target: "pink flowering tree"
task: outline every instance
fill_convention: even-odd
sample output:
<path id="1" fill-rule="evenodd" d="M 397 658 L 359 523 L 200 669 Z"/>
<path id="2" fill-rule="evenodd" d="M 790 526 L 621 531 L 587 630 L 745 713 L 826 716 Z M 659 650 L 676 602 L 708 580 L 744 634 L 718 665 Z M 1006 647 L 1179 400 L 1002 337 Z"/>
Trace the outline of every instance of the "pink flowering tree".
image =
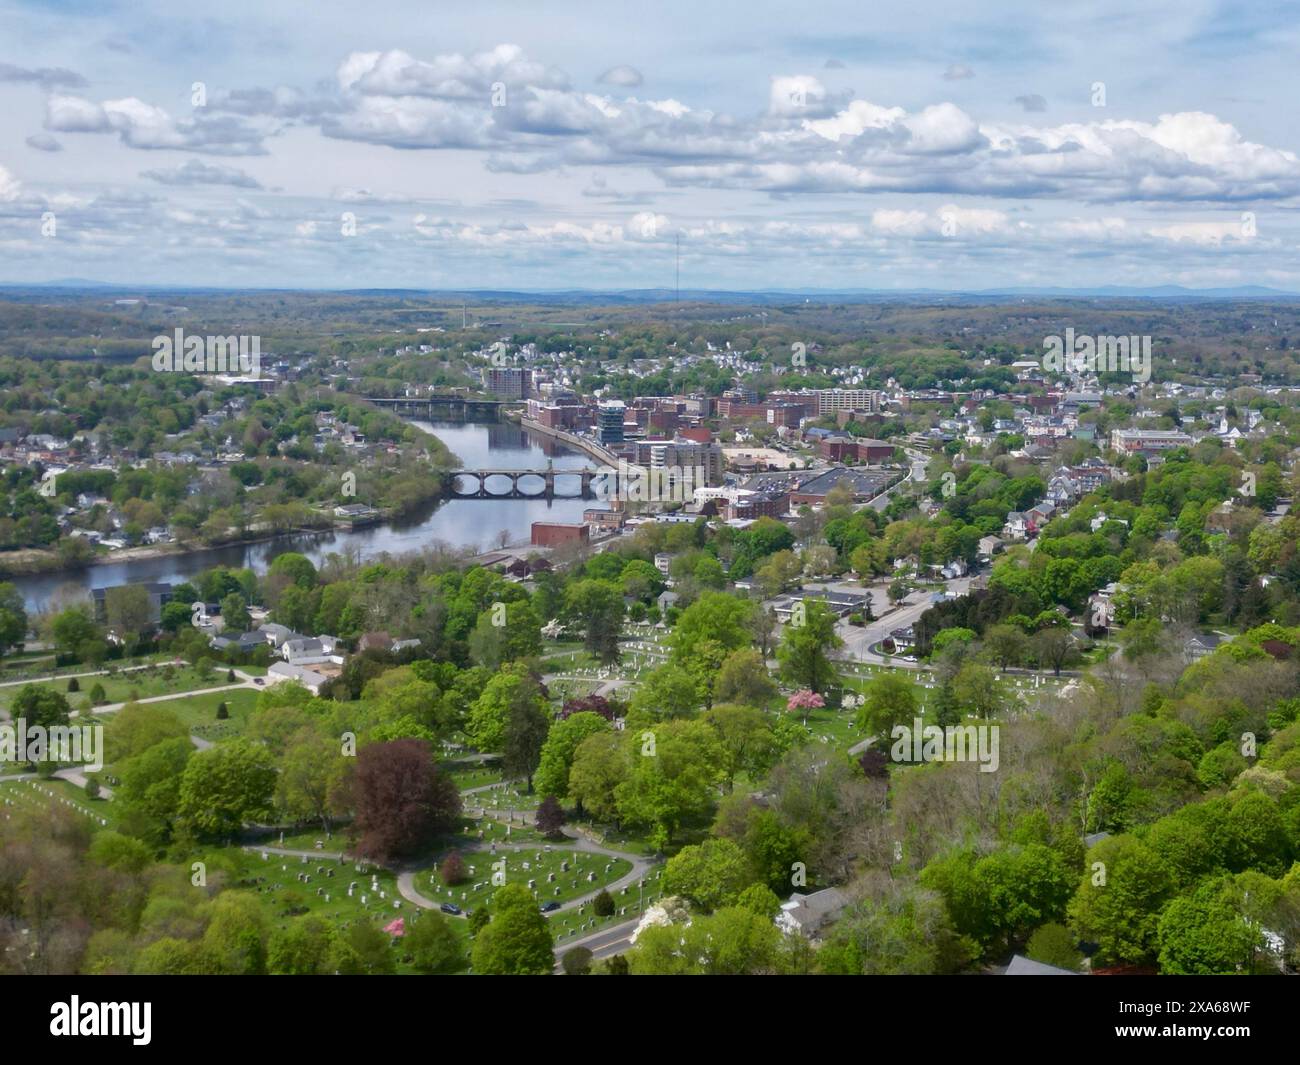
<path id="1" fill-rule="evenodd" d="M 808 689 L 801 689 L 790 696 L 787 702 L 787 712 L 802 712 L 803 724 L 807 726 L 807 715 L 809 710 L 825 707 L 825 701 L 821 695 Z"/>

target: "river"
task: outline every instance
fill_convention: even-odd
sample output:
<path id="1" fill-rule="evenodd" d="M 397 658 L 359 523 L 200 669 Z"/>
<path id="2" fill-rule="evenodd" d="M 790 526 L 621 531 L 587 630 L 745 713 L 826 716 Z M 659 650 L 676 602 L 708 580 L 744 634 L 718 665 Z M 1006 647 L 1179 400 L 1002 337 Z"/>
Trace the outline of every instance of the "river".
<path id="1" fill-rule="evenodd" d="M 586 502 L 580 499 L 526 499 L 450 500 L 432 503 L 400 521 L 348 531 L 334 530 L 280 537 L 262 543 L 228 546 L 183 554 L 102 564 L 78 570 L 10 578 L 25 597 L 29 613 L 39 612 L 52 603 L 84 598 L 94 588 L 144 582 L 179 582 L 218 565 L 264 572 L 276 555 L 291 551 L 301 552 L 318 565 L 329 555 L 355 549 L 363 559 L 418 550 L 435 543 L 484 551 L 499 547 L 501 533 L 507 533 L 510 545 L 528 543 L 533 521 L 580 521 Z M 461 460 L 462 468 L 541 469 L 549 462 L 558 470 L 598 465 L 594 459 L 554 439 L 528 431 L 511 422 L 473 423 L 411 420 L 412 425 L 437 436 Z M 489 490 L 502 491 L 506 486 L 493 483 Z"/>

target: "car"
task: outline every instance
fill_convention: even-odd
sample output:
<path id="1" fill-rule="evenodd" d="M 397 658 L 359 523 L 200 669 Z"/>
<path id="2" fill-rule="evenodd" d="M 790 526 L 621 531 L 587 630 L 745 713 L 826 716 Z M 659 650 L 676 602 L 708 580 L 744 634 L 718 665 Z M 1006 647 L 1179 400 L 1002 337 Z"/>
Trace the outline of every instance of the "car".
<path id="1" fill-rule="evenodd" d="M 253 680 L 254 685 L 263 686 L 265 682 L 264 678 L 259 677 L 255 677 Z"/>
<path id="2" fill-rule="evenodd" d="M 554 901 L 549 901 L 540 907 L 541 913 L 549 913 L 561 909 L 561 903 Z"/>
<path id="3" fill-rule="evenodd" d="M 451 903 L 443 903 L 440 907 L 441 912 L 452 915 L 459 915 L 463 912 L 459 907 Z"/>

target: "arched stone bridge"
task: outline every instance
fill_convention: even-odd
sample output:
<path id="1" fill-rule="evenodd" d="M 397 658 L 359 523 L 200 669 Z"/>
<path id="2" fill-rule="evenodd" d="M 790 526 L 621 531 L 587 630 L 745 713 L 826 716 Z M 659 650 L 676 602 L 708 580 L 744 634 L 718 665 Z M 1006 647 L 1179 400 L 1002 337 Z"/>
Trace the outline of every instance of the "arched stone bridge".
<path id="1" fill-rule="evenodd" d="M 488 469 L 452 471 L 445 476 L 448 497 L 460 499 L 542 499 L 573 498 L 590 499 L 598 497 L 607 498 L 617 493 L 619 471 L 613 468 L 543 469 L 538 470 Z M 493 478 L 506 478 L 510 484 L 507 490 L 501 490 L 501 480 L 490 483 Z M 599 493 L 593 490 L 593 480 L 599 489 Z"/>

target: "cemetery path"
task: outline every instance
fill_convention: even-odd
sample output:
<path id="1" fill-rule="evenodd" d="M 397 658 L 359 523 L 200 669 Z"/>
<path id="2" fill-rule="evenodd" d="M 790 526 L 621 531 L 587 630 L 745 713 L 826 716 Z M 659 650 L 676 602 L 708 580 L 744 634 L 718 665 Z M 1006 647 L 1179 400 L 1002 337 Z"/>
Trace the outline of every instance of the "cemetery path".
<path id="1" fill-rule="evenodd" d="M 250 676 L 244 680 L 234 684 L 228 684 L 207 688 L 167 694 L 139 699 L 133 701 L 143 704 L 162 702 L 190 697 L 246 688 L 255 688 L 255 690 L 264 690 L 259 686 L 255 686 Z M 128 704 L 127 701 L 99 706 L 92 709 L 94 714 L 111 713 L 121 709 Z M 80 715 L 81 711 L 72 711 L 70 717 L 76 717 Z"/>

